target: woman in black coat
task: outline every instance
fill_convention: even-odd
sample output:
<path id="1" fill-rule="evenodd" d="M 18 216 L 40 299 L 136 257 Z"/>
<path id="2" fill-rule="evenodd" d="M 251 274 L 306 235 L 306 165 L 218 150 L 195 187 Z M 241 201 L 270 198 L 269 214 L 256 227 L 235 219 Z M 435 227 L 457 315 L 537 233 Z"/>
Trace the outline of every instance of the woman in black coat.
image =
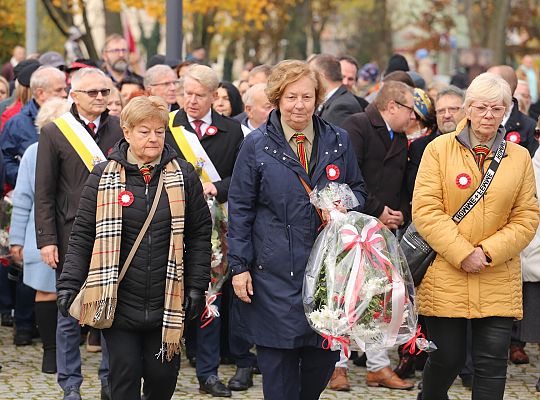
<path id="1" fill-rule="evenodd" d="M 179 368 L 179 352 L 184 320 L 195 318 L 204 308 L 204 293 L 209 284 L 211 219 L 199 179 L 191 165 L 178 158 L 173 149 L 164 144 L 165 130 L 168 119 L 167 105 L 159 97 L 138 97 L 130 102 L 120 115 L 125 138 L 116 145 L 109 157 L 110 161 L 96 165 L 85 186 L 71 236 L 63 271 L 57 284 L 59 310 L 65 315 L 85 280 L 87 284 L 81 304 L 80 323 L 91 324 L 100 318 L 113 319 L 110 328 L 103 330 L 110 354 L 109 384 L 113 399 L 140 399 L 141 378 L 143 378 L 145 399 L 169 399 L 173 395 Z M 124 279 L 119 283 L 119 274 L 149 213 L 156 194 L 160 178 L 164 180 L 155 214 L 128 268 Z"/>

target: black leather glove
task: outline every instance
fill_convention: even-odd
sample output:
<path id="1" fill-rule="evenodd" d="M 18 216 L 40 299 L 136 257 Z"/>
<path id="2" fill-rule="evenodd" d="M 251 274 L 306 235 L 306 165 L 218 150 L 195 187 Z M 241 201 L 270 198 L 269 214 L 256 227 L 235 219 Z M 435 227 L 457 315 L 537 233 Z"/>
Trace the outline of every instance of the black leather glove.
<path id="1" fill-rule="evenodd" d="M 69 309 L 71 305 L 75 299 L 78 293 L 76 290 L 70 289 L 63 289 L 58 291 L 57 296 L 57 307 L 60 312 L 64 317 L 68 317 L 69 313 Z"/>
<path id="2" fill-rule="evenodd" d="M 194 319 L 201 315 L 205 307 L 206 303 L 205 293 L 198 289 L 190 288 L 187 292 L 184 303 L 185 317 L 186 321 Z"/>

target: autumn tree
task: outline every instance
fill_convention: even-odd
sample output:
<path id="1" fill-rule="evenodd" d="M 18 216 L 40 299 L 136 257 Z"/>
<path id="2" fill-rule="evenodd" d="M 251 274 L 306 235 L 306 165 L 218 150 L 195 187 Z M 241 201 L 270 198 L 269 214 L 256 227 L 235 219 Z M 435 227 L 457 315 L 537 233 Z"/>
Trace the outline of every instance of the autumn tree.
<path id="1" fill-rule="evenodd" d="M 12 49 L 17 45 L 24 45 L 25 29 L 25 11 L 24 2 L 17 0 L 0 0 L 0 60 L 9 60 L 12 55 Z"/>

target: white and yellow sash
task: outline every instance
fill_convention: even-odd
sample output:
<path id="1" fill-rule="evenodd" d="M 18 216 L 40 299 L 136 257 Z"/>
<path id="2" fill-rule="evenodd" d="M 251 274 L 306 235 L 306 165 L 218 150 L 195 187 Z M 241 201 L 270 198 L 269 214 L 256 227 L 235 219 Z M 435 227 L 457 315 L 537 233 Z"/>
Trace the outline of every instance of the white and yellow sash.
<path id="1" fill-rule="evenodd" d="M 211 183 L 221 181 L 221 178 L 210 158 L 207 154 L 196 135 L 186 131 L 183 126 L 173 126 L 173 123 L 176 113 L 180 110 L 176 110 L 169 113 L 169 128 L 173 137 L 186 160 L 193 165 L 200 178 L 203 183 L 209 182 Z M 227 202 L 220 204 L 227 216 Z"/>
<path id="2" fill-rule="evenodd" d="M 191 132 L 186 133 L 184 126 L 173 126 L 174 118 L 178 110 L 169 113 L 169 128 L 174 138 L 186 160 L 192 164 L 201 177 L 201 181 L 204 183 L 221 181 L 221 178 L 214 165 L 204 149 L 196 135 L 192 134 Z"/>
<path id="3" fill-rule="evenodd" d="M 53 121 L 57 126 L 69 142 L 81 159 L 89 171 L 92 171 L 95 165 L 99 163 L 107 160 L 100 148 L 90 134 L 79 121 L 77 121 L 71 112 L 68 112 Z"/>

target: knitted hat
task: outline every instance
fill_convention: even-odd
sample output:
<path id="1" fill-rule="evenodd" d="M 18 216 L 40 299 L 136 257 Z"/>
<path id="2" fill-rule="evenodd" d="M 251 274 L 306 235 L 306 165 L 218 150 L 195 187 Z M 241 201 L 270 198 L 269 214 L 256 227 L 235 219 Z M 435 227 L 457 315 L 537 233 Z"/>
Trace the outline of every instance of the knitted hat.
<path id="1" fill-rule="evenodd" d="M 415 87 L 413 96 L 414 104 L 414 110 L 416 114 L 421 120 L 425 121 L 428 119 L 429 115 L 433 113 L 433 106 L 432 102 L 427 94 L 424 90 Z"/>
<path id="2" fill-rule="evenodd" d="M 388 65 L 385 72 L 385 75 L 395 71 L 405 71 L 405 72 L 409 71 L 409 66 L 407 61 L 405 57 L 399 54 L 396 54 L 392 55 L 388 63 Z"/>

